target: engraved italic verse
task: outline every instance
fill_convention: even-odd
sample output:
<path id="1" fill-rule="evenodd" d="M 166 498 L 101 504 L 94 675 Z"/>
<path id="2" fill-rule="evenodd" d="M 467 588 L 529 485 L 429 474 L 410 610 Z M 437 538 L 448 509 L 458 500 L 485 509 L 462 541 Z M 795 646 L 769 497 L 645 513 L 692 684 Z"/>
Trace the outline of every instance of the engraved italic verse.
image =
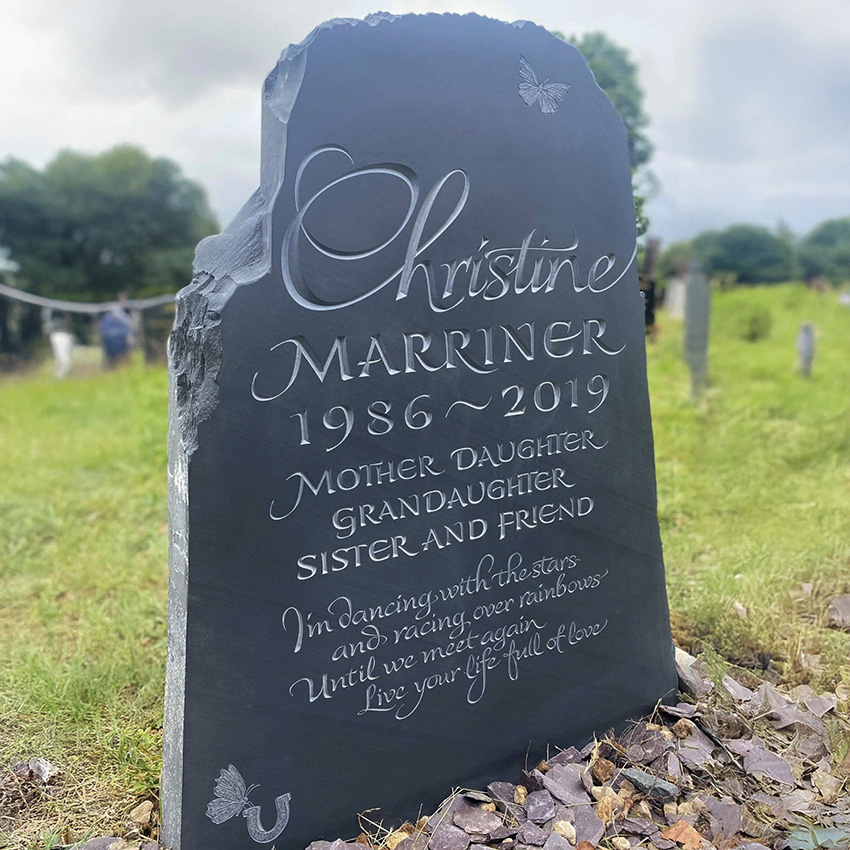
<path id="1" fill-rule="evenodd" d="M 559 524 L 578 527 L 600 510 L 592 482 L 574 478 L 574 458 L 602 457 L 615 436 L 599 417 L 617 391 L 610 364 L 627 348 L 597 309 L 596 298 L 621 283 L 636 258 L 609 252 L 586 256 L 577 224 L 563 237 L 542 235 L 534 228 L 501 245 L 483 236 L 468 255 L 444 256 L 440 238 L 460 220 L 475 189 L 463 167 L 451 169 L 424 190 L 415 169 L 397 162 L 356 167 L 353 155 L 340 145 L 324 145 L 307 154 L 298 169 L 294 186 L 296 214 L 287 227 L 280 249 L 280 281 L 293 302 L 312 312 L 345 310 L 389 288 L 398 303 L 411 298 L 427 308 L 437 325 L 341 334 L 322 346 L 302 334 L 273 341 L 255 369 L 249 390 L 256 403 L 276 405 L 295 459 L 267 500 L 269 521 L 298 523 L 301 516 L 325 517 L 324 548 L 288 555 L 282 567 L 315 589 L 312 604 L 290 604 L 279 616 L 288 652 L 296 658 L 309 647 L 315 669 L 294 673 L 286 688 L 291 699 L 306 706 L 346 697 L 354 718 L 380 712 L 402 722 L 420 712 L 436 691 L 457 690 L 471 707 L 485 700 L 495 677 L 517 682 L 529 661 L 567 655 L 601 635 L 609 624 L 605 616 L 583 614 L 587 597 L 600 594 L 614 580 L 611 567 L 565 542 L 552 551 L 530 555 L 527 544 L 537 532 Z M 385 241 L 355 250 L 337 248 L 310 232 L 306 217 L 332 187 L 357 180 L 366 198 L 376 177 L 396 179 L 405 188 L 407 203 Z M 449 548 L 488 545 L 463 579 L 446 585 L 430 581 L 425 567 L 419 591 L 361 602 L 333 588 L 335 580 L 357 571 L 387 571 L 399 564 L 427 562 Z M 302 260 L 305 250 L 351 267 L 382 253 L 393 271 L 374 281 L 358 277 L 358 289 L 335 302 L 319 296 Z M 512 309 L 509 321 L 477 327 L 445 325 L 459 305 L 510 297 L 554 300 L 559 305 L 545 322 L 521 320 Z M 523 100 L 551 115 L 569 87 L 540 81 L 527 61 L 521 60 Z M 515 438 L 482 443 L 470 440 L 458 426 L 482 419 L 526 426 Z M 301 179 L 318 157 L 336 158 L 341 172 L 305 197 Z M 287 402 L 295 387 L 336 386 L 335 398 L 298 409 Z M 374 457 L 338 464 L 332 459 L 351 440 L 370 447 Z M 371 400 L 344 392 L 347 386 L 383 385 L 393 379 L 393 395 L 377 390 Z M 429 375 L 435 392 L 404 392 L 405 376 Z M 441 450 L 415 451 L 418 432 L 437 433 Z M 383 443 L 403 433 L 409 455 L 384 454 Z M 327 457 L 325 465 L 298 465 L 298 450 L 309 448 L 312 457 Z M 537 364 L 560 364 L 557 378 L 538 376 Z M 477 381 L 494 375 L 498 385 L 482 391 Z M 435 383 L 449 379 L 453 389 L 437 391 Z"/>

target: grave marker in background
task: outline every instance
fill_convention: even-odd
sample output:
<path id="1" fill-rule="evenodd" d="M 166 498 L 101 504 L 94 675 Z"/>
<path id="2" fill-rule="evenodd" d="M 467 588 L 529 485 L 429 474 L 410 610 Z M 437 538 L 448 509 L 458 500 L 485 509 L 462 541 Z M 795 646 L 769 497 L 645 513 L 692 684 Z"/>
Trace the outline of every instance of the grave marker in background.
<path id="1" fill-rule="evenodd" d="M 815 350 L 815 337 L 814 328 L 811 323 L 806 322 L 801 325 L 797 338 L 796 344 L 798 356 L 797 368 L 800 375 L 807 378 L 811 376 L 811 371 Z"/>
<path id="2" fill-rule="evenodd" d="M 710 283 L 696 261 L 692 261 L 689 267 L 686 286 L 684 339 L 685 357 L 691 374 L 692 396 L 696 399 L 707 384 L 710 311 Z"/>
<path id="3" fill-rule="evenodd" d="M 468 16 L 376 16 L 364 22 L 331 21 L 285 52 L 263 88 L 262 185 L 226 231 L 198 246 L 195 282 L 181 293 L 172 341 L 171 499 L 172 541 L 162 841 L 180 850 L 272 843 L 282 850 L 351 832 L 356 812 L 378 806 L 387 821 L 434 809 L 450 785 L 473 786 L 511 775 L 551 743 L 567 746 L 649 709 L 676 687 L 657 519 L 654 464 L 645 368 L 643 310 L 635 266 L 635 217 L 624 127 L 577 52 L 539 27 Z"/>
<path id="4" fill-rule="evenodd" d="M 684 320 L 685 316 L 685 310 L 687 279 L 687 273 L 678 273 L 669 279 L 667 285 L 664 302 L 667 312 L 668 318 L 680 321 Z"/>

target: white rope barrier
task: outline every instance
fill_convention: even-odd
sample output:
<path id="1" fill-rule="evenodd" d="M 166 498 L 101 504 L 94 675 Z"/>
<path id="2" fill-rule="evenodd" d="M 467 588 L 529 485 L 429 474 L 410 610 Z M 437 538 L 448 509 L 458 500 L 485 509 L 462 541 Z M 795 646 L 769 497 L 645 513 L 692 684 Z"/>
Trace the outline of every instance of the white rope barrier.
<path id="1" fill-rule="evenodd" d="M 62 311 L 95 314 L 102 313 L 118 307 L 129 309 L 142 310 L 175 302 L 175 294 L 167 294 L 141 299 L 129 299 L 122 301 L 113 301 L 97 303 L 74 302 L 48 298 L 40 296 L 0 283 L 0 294 L 13 299 L 38 306 L 45 307 Z"/>

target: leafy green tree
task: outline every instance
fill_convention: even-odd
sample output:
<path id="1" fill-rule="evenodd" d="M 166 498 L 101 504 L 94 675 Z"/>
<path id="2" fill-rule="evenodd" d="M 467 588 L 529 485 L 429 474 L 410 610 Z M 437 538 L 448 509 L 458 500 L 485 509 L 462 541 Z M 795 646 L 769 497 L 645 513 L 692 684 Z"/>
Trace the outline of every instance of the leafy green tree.
<path id="1" fill-rule="evenodd" d="M 658 188 L 657 178 L 645 167 L 653 153 L 653 146 L 644 132 L 650 121 L 643 107 L 644 95 L 638 81 L 638 69 L 626 49 L 618 45 L 601 32 L 592 32 L 579 37 L 566 38 L 562 33 L 555 31 L 554 35 L 573 44 L 582 55 L 593 73 L 597 83 L 610 99 L 626 126 L 630 161 L 633 177 L 638 229 L 639 234 L 646 233 L 649 223 L 644 210 L 646 201 Z"/>
<path id="2" fill-rule="evenodd" d="M 653 146 L 644 132 L 650 121 L 643 107 L 644 94 L 638 82 L 638 70 L 626 49 L 616 44 L 602 32 L 592 32 L 579 37 L 574 37 L 569 40 L 580 52 L 592 71 L 597 83 L 611 100 L 627 129 L 630 160 L 632 168 L 636 170 L 647 164 L 653 153 Z"/>
<path id="3" fill-rule="evenodd" d="M 822 276 L 829 277 L 836 284 L 850 279 L 850 217 L 827 220 L 816 226 L 801 242 L 799 253 L 799 260 L 803 275 L 807 279 Z"/>
<path id="4" fill-rule="evenodd" d="M 737 224 L 720 231 L 707 231 L 695 238 L 692 244 L 694 256 L 699 259 L 705 271 L 712 275 L 735 275 L 739 283 L 770 283 L 788 280 L 794 275 L 794 247 L 780 236 L 761 226 L 748 224 Z"/>
<path id="5" fill-rule="evenodd" d="M 780 219 L 776 226 L 776 236 L 781 240 L 785 247 L 787 253 L 790 258 L 788 279 L 793 280 L 799 280 L 801 276 L 801 271 L 799 262 L 798 239 L 786 222 Z"/>
<path id="6" fill-rule="evenodd" d="M 0 245 L 17 266 L 16 281 L 38 294 L 75 300 L 107 300 L 122 291 L 134 297 L 174 291 L 190 280 L 192 255 L 197 241 L 219 229 L 201 186 L 183 176 L 175 162 L 162 158 L 153 158 L 134 146 L 119 146 L 95 156 L 63 150 L 41 171 L 14 157 L 0 164 Z"/>

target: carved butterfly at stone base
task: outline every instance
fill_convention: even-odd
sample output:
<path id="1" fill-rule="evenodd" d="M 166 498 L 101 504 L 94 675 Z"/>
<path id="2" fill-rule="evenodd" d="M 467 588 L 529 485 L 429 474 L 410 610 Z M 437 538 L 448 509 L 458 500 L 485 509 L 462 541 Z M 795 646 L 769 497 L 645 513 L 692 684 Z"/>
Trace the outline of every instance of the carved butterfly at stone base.
<path id="1" fill-rule="evenodd" d="M 245 818 L 248 834 L 256 843 L 271 843 L 281 834 L 288 824 L 290 815 L 290 804 L 291 796 L 288 792 L 275 798 L 276 820 L 271 829 L 265 829 L 261 821 L 261 807 L 250 803 L 249 794 L 257 785 L 247 786 L 236 766 L 229 764 L 226 769 L 222 769 L 215 783 L 214 794 L 215 798 L 207 805 L 206 814 L 216 825 L 221 824 L 240 814 Z"/>
<path id="2" fill-rule="evenodd" d="M 226 769 L 221 769 L 220 776 L 216 779 L 214 788 L 215 799 L 207 805 L 207 816 L 216 824 L 220 824 L 241 813 L 250 803 L 248 796 L 255 785 L 246 788 L 246 784 L 238 770 L 232 764 Z"/>
<path id="3" fill-rule="evenodd" d="M 518 88 L 519 95 L 529 107 L 537 101 L 542 114 L 552 114 L 557 110 L 560 102 L 566 95 L 571 86 L 561 83 L 549 83 L 547 79 L 541 83 L 531 66 L 524 56 L 520 55 L 519 66 L 521 81 Z"/>

